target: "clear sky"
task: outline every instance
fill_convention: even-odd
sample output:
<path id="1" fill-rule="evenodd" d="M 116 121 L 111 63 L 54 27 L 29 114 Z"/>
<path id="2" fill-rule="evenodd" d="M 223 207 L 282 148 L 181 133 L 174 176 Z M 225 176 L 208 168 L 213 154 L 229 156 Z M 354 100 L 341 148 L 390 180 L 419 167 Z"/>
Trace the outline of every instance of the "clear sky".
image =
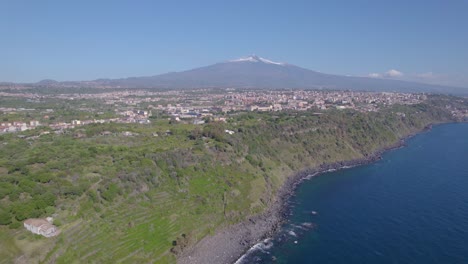
<path id="1" fill-rule="evenodd" d="M 391 1 L 369 0 L 316 1 L 230 0 L 151 1 L 85 0 L 74 1 L 20 0 L 0 0 L 0 81 L 30 82 L 48 78 L 58 80 L 89 80 L 99 78 L 111 78 L 154 75 L 171 71 L 180 71 L 248 55 L 254 54 L 276 61 L 286 62 L 321 72 L 348 75 L 382 77 L 416 79 L 468 87 L 468 0 L 395 0 Z"/>

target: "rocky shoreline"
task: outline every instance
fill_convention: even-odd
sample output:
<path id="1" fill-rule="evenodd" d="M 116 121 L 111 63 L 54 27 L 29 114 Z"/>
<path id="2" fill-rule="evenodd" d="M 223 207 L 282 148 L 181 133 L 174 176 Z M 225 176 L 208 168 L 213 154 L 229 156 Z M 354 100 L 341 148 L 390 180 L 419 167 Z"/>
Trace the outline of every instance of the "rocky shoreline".
<path id="1" fill-rule="evenodd" d="M 287 216 L 287 208 L 285 205 L 290 197 L 294 194 L 296 187 L 305 179 L 316 176 L 331 170 L 335 170 L 368 164 L 381 159 L 381 156 L 384 152 L 398 148 L 403 147 L 407 139 L 417 134 L 431 129 L 433 125 L 428 125 L 422 131 L 410 135 L 400 140 L 396 143 L 378 150 L 371 155 L 363 158 L 327 164 L 323 164 L 317 167 L 304 170 L 288 178 L 280 189 L 274 202 L 270 205 L 266 211 L 259 215 L 253 216 L 240 223 L 230 226 L 219 231 L 212 236 L 205 237 L 194 246 L 184 251 L 178 258 L 177 262 L 181 264 L 230 263 L 234 263 L 238 260 L 254 245 L 274 235 L 284 222 Z"/>

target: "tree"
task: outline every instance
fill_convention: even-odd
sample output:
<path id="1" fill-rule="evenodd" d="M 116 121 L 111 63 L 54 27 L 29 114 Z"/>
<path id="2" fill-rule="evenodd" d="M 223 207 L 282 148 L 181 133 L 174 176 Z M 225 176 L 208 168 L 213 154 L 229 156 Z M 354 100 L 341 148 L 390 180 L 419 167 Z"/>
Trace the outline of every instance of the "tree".
<path id="1" fill-rule="evenodd" d="M 16 220 L 21 221 L 25 220 L 25 219 L 39 216 L 40 214 L 34 207 L 32 204 L 20 203 L 18 203 L 13 206 L 12 211 L 13 212 L 16 219 Z"/>
<path id="2" fill-rule="evenodd" d="M 202 137 L 203 132 L 202 131 L 200 128 L 201 127 L 197 127 L 193 130 L 192 130 L 189 136 L 190 139 L 192 140 L 196 140 Z"/>
<path id="3" fill-rule="evenodd" d="M 12 221 L 12 217 L 11 213 L 7 212 L 9 211 L 0 210 L 0 225 L 7 225 L 11 223 Z"/>
<path id="4" fill-rule="evenodd" d="M 204 127 L 203 132 L 203 134 L 204 136 L 212 138 L 218 141 L 223 141 L 225 132 L 224 124 L 221 122 L 212 122 Z"/>

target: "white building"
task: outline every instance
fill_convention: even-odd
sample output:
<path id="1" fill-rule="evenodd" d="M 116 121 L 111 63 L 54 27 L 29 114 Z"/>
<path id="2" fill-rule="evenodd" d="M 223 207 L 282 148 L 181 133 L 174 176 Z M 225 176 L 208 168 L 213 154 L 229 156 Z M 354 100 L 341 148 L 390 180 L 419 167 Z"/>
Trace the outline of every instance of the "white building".
<path id="1" fill-rule="evenodd" d="M 52 224 L 53 219 L 49 217 L 47 219 L 27 219 L 24 223 L 24 227 L 32 233 L 42 235 L 46 237 L 52 237 L 57 235 L 61 232 L 57 229 L 57 227 Z"/>
<path id="2" fill-rule="evenodd" d="M 35 120 L 31 120 L 33 121 L 30 121 L 30 126 L 31 126 L 35 127 L 40 125 L 39 121 Z"/>

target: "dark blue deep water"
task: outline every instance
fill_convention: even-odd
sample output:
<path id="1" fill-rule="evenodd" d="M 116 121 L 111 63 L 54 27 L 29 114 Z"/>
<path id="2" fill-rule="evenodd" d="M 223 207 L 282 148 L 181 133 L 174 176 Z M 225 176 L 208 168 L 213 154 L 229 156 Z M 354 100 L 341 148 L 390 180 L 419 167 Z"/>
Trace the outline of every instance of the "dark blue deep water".
<path id="1" fill-rule="evenodd" d="M 261 245 L 244 259 L 242 263 L 437 263 L 468 263 L 468 123 L 437 125 L 432 130 L 409 139 L 406 147 L 391 151 L 383 155 L 383 159 L 373 164 L 323 174 L 304 181 L 298 188 L 295 196 L 290 199 L 291 215 L 281 231 L 265 245 Z"/>

